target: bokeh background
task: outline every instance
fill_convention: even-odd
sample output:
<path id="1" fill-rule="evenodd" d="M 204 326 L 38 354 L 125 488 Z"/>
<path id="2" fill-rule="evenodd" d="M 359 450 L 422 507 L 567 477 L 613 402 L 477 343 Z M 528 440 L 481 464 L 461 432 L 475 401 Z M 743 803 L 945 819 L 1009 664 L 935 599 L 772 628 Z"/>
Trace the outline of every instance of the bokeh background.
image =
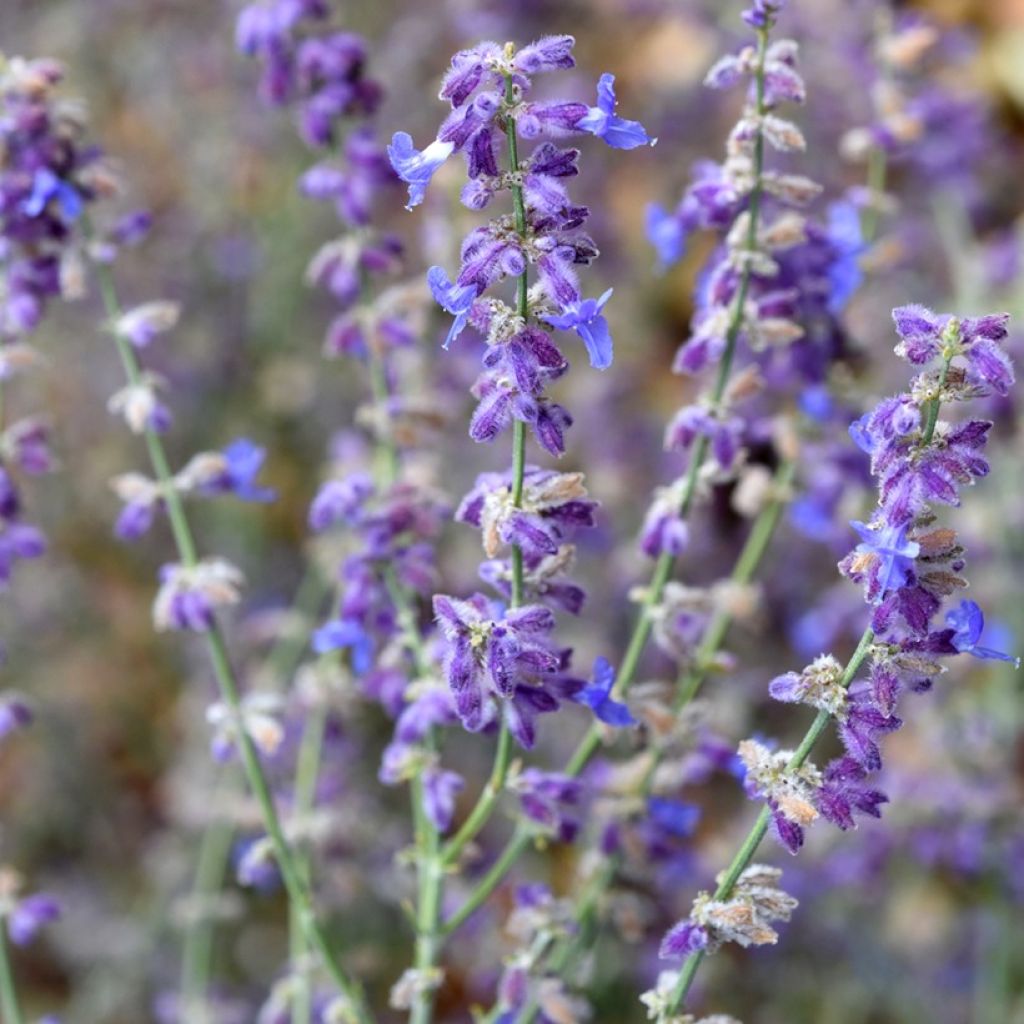
<path id="1" fill-rule="evenodd" d="M 210 802 L 229 808 L 238 782 L 209 764 L 203 709 L 211 689 L 199 650 L 151 631 L 153 572 L 169 556 L 163 536 L 129 547 L 111 535 L 116 503 L 107 481 L 143 456 L 104 409 L 120 373 L 95 297 L 55 310 L 40 333 L 49 364 L 17 401 L 44 411 L 53 428 L 62 470 L 33 486 L 29 507 L 53 540 L 47 559 L 21 569 L 16 597 L 0 600 L 9 681 L 34 699 L 46 725 L 0 749 L 0 855 L 67 903 L 64 921 L 15 963 L 30 1007 L 75 1024 L 126 1024 L 161 1019 L 162 994 L 174 989 L 183 906 Z M 269 508 L 203 508 L 204 543 L 244 567 L 250 582 L 240 656 L 261 651 L 273 610 L 290 602 L 308 554 L 304 516 L 333 433 L 352 422 L 362 382 L 343 361 L 324 363 L 320 346 L 331 308 L 302 279 L 310 255 L 334 230 L 294 186 L 311 159 L 286 111 L 267 109 L 256 95 L 257 70 L 233 49 L 235 6 L 222 0 L 5 0 L 0 7 L 0 47 L 7 54 L 56 57 L 66 65 L 68 89 L 87 101 L 93 133 L 122 169 L 129 203 L 153 211 L 152 237 L 118 267 L 128 301 L 170 297 L 185 306 L 181 326 L 152 358 L 172 383 L 179 416 L 171 448 L 180 457 L 244 434 L 269 448 L 268 478 L 281 497 Z M 804 903 L 780 948 L 717 957 L 704 978 L 708 994 L 728 995 L 730 1013 L 756 1024 L 1001 1024 L 1024 1020 L 1024 751 L 1020 678 L 1003 666 L 956 666 L 892 745 L 892 812 L 849 835 L 818 835 L 788 876 Z M 550 31 L 577 35 L 580 95 L 605 68 L 618 74 L 623 109 L 641 116 L 660 144 L 614 167 L 619 154 L 590 152 L 578 186 L 604 254 L 596 274 L 614 288 L 615 370 L 570 374 L 563 400 L 578 415 L 565 462 L 584 467 L 603 507 L 599 534 L 579 562 L 596 593 L 590 624 L 574 627 L 583 662 L 621 642 L 628 625 L 626 592 L 647 573 L 633 541 L 650 491 L 674 469 L 660 449 L 661 426 L 686 396 L 688 385 L 665 371 L 687 328 L 700 243 L 679 268 L 659 277 L 642 226 L 647 201 L 674 202 L 695 159 L 719 156 L 736 101 L 700 88 L 705 69 L 738 35 L 738 3 L 713 0 L 386 0 L 338 3 L 336 21 L 369 37 L 372 69 L 389 94 L 376 120 L 384 137 L 401 128 L 428 139 L 441 115 L 436 83 L 452 52 L 481 38 L 525 40 Z M 866 282 L 847 316 L 863 357 L 849 363 L 850 384 L 868 399 L 900 385 L 888 310 L 909 300 L 967 313 L 999 307 L 1023 317 L 1019 216 L 1024 205 L 1024 5 L 1017 0 L 938 0 L 899 9 L 927 12 L 944 32 L 921 80 L 958 98 L 937 116 L 927 154 L 895 167 L 889 185 L 895 201 Z M 765 680 L 807 656 L 807 615 L 840 645 L 860 631 L 859 606 L 833 572 L 838 550 L 784 527 L 784 559 L 768 560 L 764 599 L 731 641 L 739 667 L 716 683 L 709 713 L 724 736 L 790 728 L 791 719 L 763 706 Z M 810 145 L 802 166 L 834 195 L 863 180 L 863 168 L 838 156 L 841 135 L 871 117 L 863 50 L 881 5 L 860 0 L 792 0 L 783 27 L 800 40 L 810 103 L 799 115 Z M 1006 650 L 1024 649 L 1024 506 L 1020 499 L 1024 447 L 1015 400 L 999 403 L 995 470 L 962 514 L 975 590 Z M 680 866 L 678 902 L 657 912 L 637 898 L 608 919 L 591 985 L 599 1022 L 641 1020 L 634 996 L 658 971 L 650 942 L 726 855 L 748 810 L 726 779 L 705 793 L 699 855 Z M 214 953 L 226 1020 L 255 1021 L 260 997 L 286 951 L 280 898 L 245 893 L 228 878 Z M 432 453 L 448 493 L 460 496 L 476 472 L 503 463 L 505 453 L 469 444 L 464 430 L 478 351 L 471 341 L 442 356 L 443 323 L 435 316 L 424 334 L 425 358 L 453 414 Z M 400 913 L 375 898 L 389 886 L 390 859 L 354 855 L 333 868 L 359 930 L 352 954 L 380 988 L 405 966 L 409 938 Z M 405 215 L 397 191 L 384 214 L 407 241 L 411 279 L 432 262 L 450 263 L 472 215 L 458 206 L 454 171 L 424 210 Z M 373 763 L 346 781 L 337 812 L 350 823 L 376 814 L 383 844 L 405 842 L 397 795 L 378 788 Z M 726 567 L 740 527 L 725 495 L 699 520 L 704 556 L 686 571 L 704 583 Z M 452 525 L 443 544 L 451 593 L 472 587 L 474 531 Z M 487 1001 L 481 957 L 500 963 L 501 945 L 474 935 L 485 951 L 453 958 L 469 996 Z M 576 867 L 572 853 L 536 854 L 526 872 L 565 887 Z M 545 735 L 540 756 L 556 761 L 572 737 Z M 469 742 L 458 756 L 485 772 L 487 749 Z M 387 722 L 365 720 L 367 750 L 387 737 Z"/>

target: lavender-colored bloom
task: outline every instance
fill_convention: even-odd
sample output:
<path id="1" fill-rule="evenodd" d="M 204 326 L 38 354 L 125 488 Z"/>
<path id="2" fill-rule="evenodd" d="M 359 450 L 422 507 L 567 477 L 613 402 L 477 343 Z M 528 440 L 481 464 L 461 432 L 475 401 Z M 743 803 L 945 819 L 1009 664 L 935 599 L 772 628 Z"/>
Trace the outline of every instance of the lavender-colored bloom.
<path id="1" fill-rule="evenodd" d="M 510 785 L 519 793 L 523 812 L 527 819 L 555 836 L 562 842 L 572 842 L 578 832 L 580 821 L 580 805 L 583 793 L 583 784 L 579 779 L 554 772 L 546 772 L 531 768 L 521 773 Z"/>
<path id="2" fill-rule="evenodd" d="M 615 76 L 609 73 L 605 73 L 600 77 L 597 89 L 597 106 L 588 108 L 587 113 L 577 123 L 577 127 L 600 138 L 613 148 L 628 150 L 645 145 L 654 145 L 657 140 L 650 138 L 640 122 L 624 119 L 615 114 L 616 98 L 614 86 Z"/>
<path id="3" fill-rule="evenodd" d="M 0 741 L 13 733 L 27 728 L 33 720 L 33 713 L 30 705 L 24 698 L 14 692 L 8 692 L 0 696 Z"/>
<path id="4" fill-rule="evenodd" d="M 568 303 L 560 314 L 548 314 L 543 318 L 551 325 L 562 330 L 574 330 L 584 343 L 592 366 L 597 369 L 606 369 L 611 365 L 613 356 L 611 336 L 607 322 L 603 316 L 602 311 L 614 289 L 609 288 L 597 299 L 585 299 Z"/>
<path id="5" fill-rule="evenodd" d="M 465 602 L 437 594 L 433 603 L 438 623 L 446 643 L 445 670 L 459 716 L 464 726 L 471 731 L 477 731 L 493 721 L 496 713 L 494 699 L 505 699 L 520 731 L 520 740 L 531 738 L 532 710 L 548 710 L 547 706 L 534 708 L 530 698 L 535 678 L 561 669 L 561 657 L 546 645 L 546 638 L 553 628 L 554 620 L 549 610 L 537 605 L 530 605 L 507 612 L 477 594 Z"/>
<path id="6" fill-rule="evenodd" d="M 310 528 L 318 533 L 340 523 L 354 525 L 365 504 L 374 492 L 375 488 L 371 475 L 364 471 L 356 471 L 340 479 L 329 480 L 320 487 L 310 507 L 308 521 Z"/>
<path id="7" fill-rule="evenodd" d="M 8 915 L 7 920 L 8 933 L 11 940 L 15 945 L 24 946 L 30 943 L 43 926 L 57 920 L 61 915 L 61 906 L 55 898 L 43 893 L 36 893 L 18 901 Z"/>
<path id="8" fill-rule="evenodd" d="M 660 945 L 659 956 L 663 959 L 674 959 L 687 957 L 692 954 L 705 950 L 709 946 L 710 938 L 706 929 L 688 919 L 684 919 L 673 927 L 664 937 Z"/>
<path id="9" fill-rule="evenodd" d="M 615 669 L 606 659 L 600 657 L 595 660 L 591 682 L 572 695 L 571 699 L 576 702 L 592 709 L 596 718 L 605 723 L 614 727 L 624 727 L 635 725 L 636 721 L 626 704 L 613 699 L 611 695 L 615 680 Z"/>
<path id="10" fill-rule="evenodd" d="M 349 650 L 351 654 L 351 662 L 353 670 L 360 675 L 368 671 L 373 664 L 374 646 L 373 640 L 358 622 L 348 619 L 339 618 L 328 622 L 314 632 L 312 642 L 313 650 L 320 655 L 332 650 Z"/>
<path id="11" fill-rule="evenodd" d="M 443 833 L 449 829 L 454 815 L 456 797 L 465 785 L 461 776 L 454 772 L 435 768 L 428 768 L 422 775 L 424 807 L 427 816 L 437 829 Z"/>
<path id="12" fill-rule="evenodd" d="M 442 267 L 434 266 L 428 271 L 427 281 L 436 302 L 455 317 L 442 348 L 447 349 L 451 343 L 467 326 L 471 309 L 479 294 L 479 289 L 475 284 L 461 285 L 452 283 Z"/>
<path id="13" fill-rule="evenodd" d="M 275 500 L 276 492 L 272 489 L 258 484 L 257 479 L 266 459 L 266 449 L 245 438 L 239 438 L 227 446 L 222 452 L 223 464 L 216 476 L 203 484 L 203 493 L 216 494 L 230 493 L 244 501 L 267 502 Z"/>
<path id="14" fill-rule="evenodd" d="M 422 202 L 429 184 L 434 174 L 453 152 L 455 148 L 454 142 L 435 140 L 423 151 L 416 150 L 410 135 L 405 132 L 396 132 L 387 150 L 390 161 L 396 173 L 409 187 L 409 199 L 406 208 L 411 210 Z"/>
<path id="15" fill-rule="evenodd" d="M 688 804 L 681 801 L 662 797 L 650 797 L 647 802 L 647 811 L 653 821 L 662 829 L 678 837 L 686 837 L 692 835 L 701 817 L 701 809 L 693 804 Z"/>
<path id="16" fill-rule="evenodd" d="M 982 660 L 998 660 L 1008 662 L 1019 668 L 1021 659 L 978 644 L 984 629 L 984 616 L 979 604 L 970 600 L 962 600 L 956 608 L 949 611 L 946 616 L 946 624 L 954 631 L 951 641 L 956 650 Z"/>
<path id="17" fill-rule="evenodd" d="M 912 573 L 915 559 L 920 552 L 920 544 L 907 538 L 907 524 L 894 526 L 883 523 L 868 525 L 854 520 L 851 524 L 864 541 L 857 549 L 857 553 L 864 558 L 871 559 L 869 591 L 871 600 L 878 604 L 890 590 L 903 587 Z"/>

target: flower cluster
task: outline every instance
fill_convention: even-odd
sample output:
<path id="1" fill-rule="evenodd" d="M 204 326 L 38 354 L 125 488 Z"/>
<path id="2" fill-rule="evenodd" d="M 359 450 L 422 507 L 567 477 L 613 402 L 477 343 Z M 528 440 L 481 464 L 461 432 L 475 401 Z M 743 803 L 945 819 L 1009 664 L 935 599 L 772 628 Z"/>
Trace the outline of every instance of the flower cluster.
<path id="1" fill-rule="evenodd" d="M 612 362 L 612 341 L 603 310 L 611 292 L 596 299 L 583 298 L 575 268 L 591 264 L 599 250 L 581 230 L 589 211 L 570 202 L 565 181 L 578 173 L 579 152 L 549 140 L 590 133 L 616 148 L 629 149 L 652 142 L 641 125 L 616 115 L 613 76 L 601 76 L 596 108 L 575 102 L 534 101 L 530 97 L 533 75 L 574 67 L 571 36 L 546 37 L 520 50 L 487 42 L 455 55 L 439 95 L 453 106 L 435 141 L 420 153 L 406 133 L 397 133 L 388 151 L 397 174 L 409 185 L 409 208 L 419 204 L 434 173 L 456 151 L 465 154 L 468 177 L 461 199 L 470 209 L 483 209 L 501 192 L 511 193 L 513 210 L 470 232 L 462 246 L 460 271 L 453 282 L 441 266 L 430 269 L 427 280 L 438 303 L 454 316 L 445 348 L 470 324 L 485 336 L 484 371 L 472 389 L 479 401 L 469 432 L 476 441 L 491 441 L 512 422 L 517 422 L 515 467 L 507 474 L 483 474 L 459 507 L 456 517 L 481 529 L 487 558 L 480 575 L 514 606 L 508 610 L 478 594 L 466 601 L 438 595 L 433 603 L 445 645 L 445 669 L 461 722 L 472 731 L 502 719 L 522 746 L 533 746 L 535 715 L 558 708 L 558 698 L 586 688 L 578 681 L 565 681 L 569 653 L 551 646 L 552 616 L 545 603 L 579 613 L 583 591 L 560 577 L 572 562 L 571 535 L 576 528 L 592 526 L 595 503 L 587 498 L 581 474 L 562 474 L 525 467 L 520 423 L 530 425 L 540 446 L 556 456 L 564 451 L 564 430 L 572 423 L 568 412 L 545 396 L 545 385 L 565 373 L 569 363 L 542 324 L 579 334 L 595 367 L 603 369 Z M 484 293 L 511 278 L 516 282 L 515 305 Z M 541 140 L 528 157 L 520 158 L 519 140 Z M 500 140 L 505 139 L 506 159 L 499 160 Z M 602 699 L 591 704 L 609 713 Z M 539 603 L 522 605 L 526 595 Z M 538 277 L 530 286 L 530 267 Z"/>
<path id="2" fill-rule="evenodd" d="M 87 207 L 112 184 L 99 162 L 99 151 L 85 144 L 78 107 L 57 93 L 64 73 L 56 61 L 0 57 L 0 386 L 34 368 L 39 360 L 28 339 L 41 321 L 48 302 L 57 297 L 72 299 L 81 296 L 83 235 L 80 227 Z M 0 588 L 8 584 L 17 561 L 39 557 L 47 546 L 41 530 L 24 521 L 18 475 L 41 475 L 52 468 L 47 426 L 39 419 L 30 417 L 0 422 Z"/>
<path id="3" fill-rule="evenodd" d="M 886 796 L 866 783 L 868 776 L 883 767 L 878 737 L 903 725 L 895 712 L 902 690 L 926 691 L 943 668 L 939 658 L 965 652 L 982 659 L 1017 660 L 981 644 L 984 619 L 978 604 L 965 600 L 947 612 L 944 625 L 934 624 L 945 599 L 965 585 L 963 550 L 953 529 L 936 525 L 935 505 L 959 506 L 961 489 L 989 472 L 983 452 L 991 424 L 977 419 L 951 423 L 939 418 L 942 404 L 964 402 L 993 392 L 1004 393 L 1014 380 L 1010 362 L 998 345 L 1006 336 L 1007 317 L 999 314 L 964 320 L 912 306 L 894 310 L 899 354 L 921 370 L 905 393 L 887 399 L 851 426 L 852 439 L 871 456 L 871 472 L 878 482 L 879 505 L 870 523 L 853 523 L 863 542 L 839 563 L 840 572 L 863 587 L 872 618 L 856 654 L 844 670 L 832 656 L 821 656 L 800 673 L 788 673 L 773 680 L 769 688 L 774 699 L 807 704 L 819 710 L 820 721 L 834 720 L 846 752 L 819 771 L 807 758 L 810 746 L 805 742 L 800 752 L 774 752 L 752 739 L 740 744 L 747 794 L 767 802 L 776 837 L 793 854 L 802 846 L 805 828 L 820 815 L 843 830 L 855 827 L 854 812 L 878 817 Z M 684 955 L 713 946 L 714 932 L 707 931 L 705 904 L 695 904 L 690 917 L 668 933 L 663 955 Z M 867 676 L 858 679 L 858 669 L 870 658 Z"/>
<path id="4" fill-rule="evenodd" d="M 381 90 L 378 84 L 364 75 L 365 43 L 358 35 L 345 32 L 315 32 L 329 19 L 330 7 L 326 0 L 271 0 L 249 4 L 240 12 L 236 27 L 236 45 L 243 54 L 258 57 L 264 64 L 261 92 L 267 102 L 275 104 L 297 103 L 300 130 L 307 143 L 315 147 L 327 147 L 337 140 L 337 122 L 345 115 L 373 113 L 380 101 Z"/>
<path id="5" fill-rule="evenodd" d="M 488 42 L 455 55 L 439 95 L 453 106 L 435 141 L 420 153 L 407 133 L 397 132 L 388 151 L 395 170 L 409 186 L 409 207 L 419 204 L 433 175 L 453 153 L 464 153 L 469 181 L 462 191 L 462 202 L 472 209 L 484 209 L 499 192 L 511 192 L 514 210 L 469 233 L 462 245 L 460 272 L 452 282 L 441 267 L 433 267 L 427 277 L 436 301 L 455 317 L 445 347 L 470 323 L 486 337 L 485 371 L 473 388 L 479 402 L 470 433 L 477 441 L 493 440 L 513 419 L 530 424 L 540 445 L 556 455 L 564 451 L 564 429 L 572 422 L 567 412 L 544 395 L 544 385 L 565 373 L 568 363 L 539 321 L 557 329 L 575 331 L 586 346 L 592 366 L 605 369 L 612 362 L 612 342 L 603 311 L 609 292 L 596 299 L 583 298 L 576 269 L 591 264 L 599 253 L 593 241 L 580 231 L 590 211 L 571 202 L 565 181 L 578 173 L 579 151 L 547 140 L 590 133 L 624 150 L 651 142 L 641 125 L 615 115 L 614 77 L 601 77 L 596 108 L 577 102 L 542 102 L 529 99 L 534 74 L 574 67 L 571 36 L 548 37 L 519 50 Z M 509 278 L 519 279 L 516 306 L 483 293 Z M 520 159 L 519 140 L 543 139 L 528 157 Z M 500 139 L 508 140 L 507 160 L 498 159 Z M 528 267 L 536 267 L 537 283 L 528 288 Z"/>

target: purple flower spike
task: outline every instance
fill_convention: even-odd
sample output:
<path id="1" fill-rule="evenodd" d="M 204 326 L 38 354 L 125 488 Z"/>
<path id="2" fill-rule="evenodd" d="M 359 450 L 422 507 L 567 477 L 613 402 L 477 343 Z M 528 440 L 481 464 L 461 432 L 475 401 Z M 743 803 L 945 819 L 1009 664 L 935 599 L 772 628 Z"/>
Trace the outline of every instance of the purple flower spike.
<path id="1" fill-rule="evenodd" d="M 10 913 L 8 917 L 8 932 L 11 940 L 15 945 L 22 946 L 29 944 L 43 926 L 58 919 L 61 914 L 61 908 L 56 899 L 46 894 L 39 893 L 27 897 L 19 902 Z"/>
<path id="2" fill-rule="evenodd" d="M 946 623 L 953 631 L 952 643 L 956 650 L 982 660 L 996 660 L 1008 662 L 1019 668 L 1021 659 L 978 644 L 984 629 L 984 616 L 979 604 L 970 600 L 964 600 L 955 608 L 946 614 Z"/>
<path id="3" fill-rule="evenodd" d="M 545 320 L 554 327 L 563 330 L 574 330 L 584 343 L 590 359 L 591 366 L 597 369 L 606 369 L 611 365 L 613 357 L 613 345 L 607 321 L 601 314 L 603 309 L 614 290 L 609 288 L 597 299 L 585 299 L 569 303 L 565 306 L 562 314 L 545 316 Z"/>
<path id="4" fill-rule="evenodd" d="M 455 148 L 454 142 L 435 140 L 422 152 L 415 149 L 411 136 L 405 132 L 396 132 L 387 150 L 393 168 L 398 175 L 409 187 L 409 201 L 406 208 L 411 210 L 422 202 L 427 188 L 434 174 L 453 152 Z"/>
<path id="5" fill-rule="evenodd" d="M 577 127 L 602 139 L 611 147 L 626 150 L 645 145 L 654 145 L 658 140 L 651 139 L 640 122 L 623 119 L 615 114 L 616 98 L 614 86 L 615 76 L 606 72 L 600 78 L 597 89 L 598 103 L 597 107 L 590 107 L 585 115 L 578 122 Z"/>
<path id="6" fill-rule="evenodd" d="M 600 657 L 595 660 L 593 668 L 593 681 L 572 696 L 572 700 L 592 709 L 596 717 L 601 721 L 614 727 L 625 727 L 637 724 L 626 704 L 612 699 L 611 694 L 615 679 L 615 670 L 606 659 Z"/>

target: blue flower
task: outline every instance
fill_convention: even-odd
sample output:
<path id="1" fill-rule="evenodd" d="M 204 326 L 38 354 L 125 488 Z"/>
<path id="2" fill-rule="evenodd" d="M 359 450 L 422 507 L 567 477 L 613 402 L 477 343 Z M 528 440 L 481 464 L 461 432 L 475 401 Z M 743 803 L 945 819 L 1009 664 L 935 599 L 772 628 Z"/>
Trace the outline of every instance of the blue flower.
<path id="1" fill-rule="evenodd" d="M 671 834 L 681 837 L 689 836 L 694 830 L 701 815 L 701 811 L 699 807 L 676 800 L 656 797 L 650 797 L 647 802 L 648 812 L 655 823 Z"/>
<path id="2" fill-rule="evenodd" d="M 646 236 L 657 252 L 661 269 L 666 269 L 680 260 L 684 251 L 687 235 L 679 218 L 666 210 L 663 206 L 657 203 L 647 205 L 645 223 Z"/>
<path id="3" fill-rule="evenodd" d="M 545 316 L 545 320 L 554 327 L 563 330 L 573 329 L 583 341 L 588 353 L 591 365 L 598 369 L 605 369 L 612 364 L 613 346 L 608 324 L 601 312 L 614 290 L 610 288 L 597 299 L 585 299 L 570 303 L 564 307 L 564 311 L 561 315 Z"/>
<path id="4" fill-rule="evenodd" d="M 829 206 L 827 234 L 835 255 L 828 268 L 830 291 L 828 310 L 834 314 L 840 313 L 863 281 L 863 273 L 860 263 L 860 257 L 866 247 L 861 228 L 860 213 L 851 202 L 838 202 Z"/>
<path id="5" fill-rule="evenodd" d="M 890 525 L 872 526 L 853 520 L 851 524 L 864 542 L 856 548 L 861 554 L 873 553 L 879 560 L 874 574 L 878 582 L 877 600 L 881 600 L 882 596 L 890 589 L 904 587 L 914 566 L 914 560 L 920 552 L 920 546 L 917 542 L 906 539 L 907 525 L 897 526 Z"/>
<path id="6" fill-rule="evenodd" d="M 600 657 L 595 660 L 593 671 L 593 682 L 573 696 L 573 700 L 592 709 L 595 715 L 600 721 L 615 727 L 624 727 L 637 724 L 626 704 L 615 700 L 610 696 L 615 680 L 615 671 L 606 659 Z"/>
<path id="7" fill-rule="evenodd" d="M 476 285 L 457 285 L 452 283 L 441 266 L 433 266 L 428 270 L 427 281 L 434 298 L 443 309 L 455 317 L 443 346 L 444 349 L 448 349 L 452 341 L 460 334 L 467 324 L 472 305 L 478 296 L 478 289 Z"/>
<path id="8" fill-rule="evenodd" d="M 626 150 L 645 145 L 654 145 L 657 140 L 650 138 L 640 122 L 620 118 L 614 112 L 616 101 L 614 86 L 615 76 L 606 72 L 601 77 L 598 84 L 598 106 L 589 108 L 587 113 L 579 121 L 577 127 L 602 139 L 611 147 Z"/>
<path id="9" fill-rule="evenodd" d="M 239 438 L 227 446 L 222 453 L 225 460 L 225 465 L 222 477 L 217 482 L 217 489 L 230 492 L 243 501 L 270 502 L 276 498 L 276 493 L 273 489 L 257 484 L 257 478 L 266 458 L 266 449 L 245 438 Z"/>
<path id="10" fill-rule="evenodd" d="M 391 164 L 400 179 L 409 185 L 409 201 L 406 208 L 410 210 L 421 203 L 433 175 L 454 151 L 454 143 L 435 140 L 422 152 L 415 149 L 411 136 L 405 132 L 396 132 L 387 150 Z"/>
<path id="11" fill-rule="evenodd" d="M 71 184 L 61 179 L 49 169 L 44 167 L 36 171 L 31 194 L 22 204 L 23 212 L 30 217 L 38 217 L 52 200 L 57 200 L 65 221 L 74 221 L 80 216 L 83 206 L 81 195 Z"/>
<path id="12" fill-rule="evenodd" d="M 351 649 L 351 667 L 357 675 L 365 674 L 372 667 L 374 646 L 372 639 L 356 621 L 343 619 L 334 619 L 315 631 L 312 638 L 313 649 L 318 654 L 323 654 L 333 650 Z"/>
<path id="13" fill-rule="evenodd" d="M 984 629 L 984 615 L 979 605 L 975 601 L 964 600 L 955 608 L 946 614 L 946 623 L 954 632 L 951 642 L 958 652 L 970 654 L 980 660 L 998 660 L 1008 662 L 1019 668 L 1021 659 L 987 647 L 979 646 L 978 642 Z"/>

